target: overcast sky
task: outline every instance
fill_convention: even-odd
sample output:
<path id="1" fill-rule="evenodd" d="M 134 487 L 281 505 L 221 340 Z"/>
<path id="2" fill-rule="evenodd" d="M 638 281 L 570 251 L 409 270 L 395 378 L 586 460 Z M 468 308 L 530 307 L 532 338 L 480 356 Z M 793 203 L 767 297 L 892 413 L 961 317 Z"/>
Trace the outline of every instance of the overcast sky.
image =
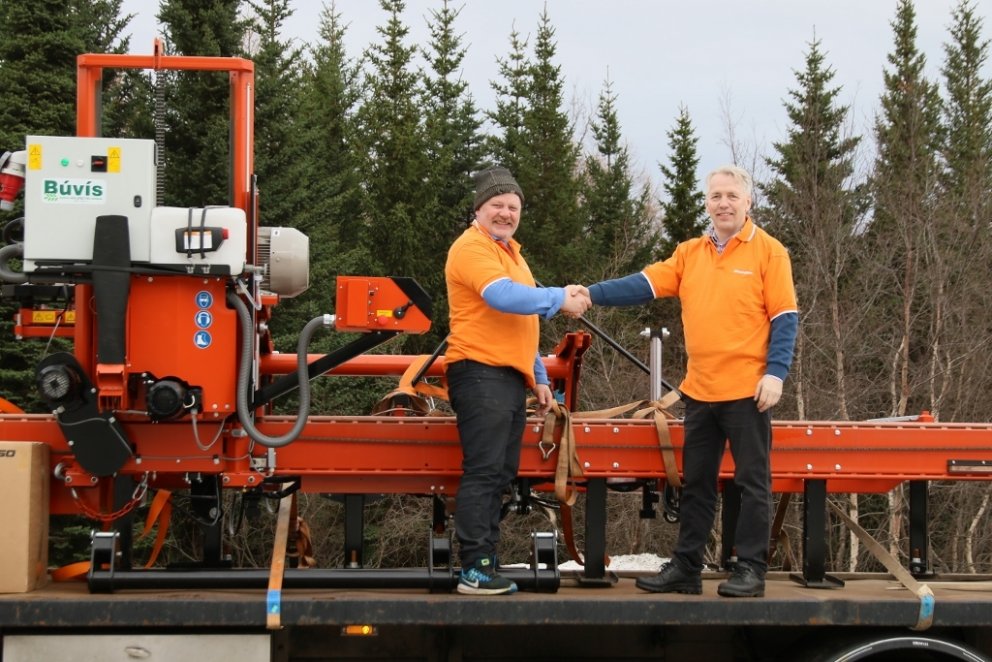
<path id="1" fill-rule="evenodd" d="M 511 31 L 534 36 L 542 9 L 547 8 L 557 43 L 556 63 L 561 67 L 569 113 L 587 120 L 608 77 L 617 97 L 618 118 L 637 173 L 647 174 L 656 183 L 661 179 L 657 163 L 669 161 L 667 132 L 673 127 L 681 104 L 687 106 L 699 140 L 700 174 L 731 160 L 729 125 L 733 125 L 736 142 L 749 156 L 770 154 L 772 142 L 784 140 L 788 124 L 783 103 L 790 89 L 797 89 L 795 70 L 803 70 L 811 41 L 819 38 L 828 65 L 834 69 L 840 102 L 851 107 L 851 129 L 866 137 L 867 148 L 893 38 L 891 26 L 897 5 L 894 0 L 466 0 L 451 3 L 462 8 L 456 26 L 467 49 L 463 74 L 480 109 L 492 109 L 494 97 L 489 83 L 498 77 L 497 57 L 505 56 Z M 959 0 L 916 0 L 918 47 L 927 57 L 927 76 L 938 78 L 953 9 Z M 349 27 L 346 34 L 349 56 L 356 57 L 378 37 L 376 30 L 388 18 L 375 0 L 336 0 L 335 7 Z M 124 0 L 124 12 L 137 14 L 131 25 L 131 52 L 149 53 L 157 28 L 157 3 L 152 0 Z M 313 43 L 323 3 L 318 0 L 297 0 L 290 5 L 296 10 L 285 26 L 285 37 Z M 440 0 L 407 0 L 405 16 L 411 43 L 427 43 L 427 15 L 441 6 Z M 973 4 L 983 21 L 983 39 L 992 39 L 992 1 L 978 0 Z M 992 65 L 986 61 L 985 76 L 992 76 Z"/>

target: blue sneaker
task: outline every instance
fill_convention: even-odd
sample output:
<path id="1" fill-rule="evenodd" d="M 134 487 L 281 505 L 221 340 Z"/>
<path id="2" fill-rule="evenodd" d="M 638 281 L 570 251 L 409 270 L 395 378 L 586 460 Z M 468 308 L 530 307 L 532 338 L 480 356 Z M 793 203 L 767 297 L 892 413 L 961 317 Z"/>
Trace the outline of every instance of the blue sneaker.
<path id="1" fill-rule="evenodd" d="M 464 594 L 489 595 L 510 594 L 517 592 L 517 585 L 512 581 L 498 574 L 489 558 L 483 557 L 477 561 L 474 565 L 467 568 L 463 568 L 457 588 L 458 592 Z"/>

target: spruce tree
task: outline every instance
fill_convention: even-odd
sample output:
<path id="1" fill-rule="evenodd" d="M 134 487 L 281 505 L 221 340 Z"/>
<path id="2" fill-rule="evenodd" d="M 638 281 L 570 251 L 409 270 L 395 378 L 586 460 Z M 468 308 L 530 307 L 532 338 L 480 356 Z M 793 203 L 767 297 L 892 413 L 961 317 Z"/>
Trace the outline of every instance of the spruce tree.
<path id="1" fill-rule="evenodd" d="M 119 52 L 126 43 L 121 37 L 127 18 L 117 18 L 120 0 L 73 0 L 70 4 L 49 0 L 0 0 L 0 97 L 0 152 L 24 150 L 26 135 L 72 136 L 76 134 L 76 59 L 79 54 L 97 52 Z M 0 305 L 0 381 L 3 386 L 3 396 L 30 411 L 40 411 L 41 405 L 34 388 L 34 369 L 44 352 L 69 349 L 69 343 L 54 338 L 51 348 L 39 340 L 14 341 L 12 320 L 19 304 L 5 299 Z M 18 199 L 13 212 L 0 212 L 0 222 L 5 224 L 21 217 L 24 204 Z M 60 299 L 51 305 L 64 306 L 68 303 Z"/>
<path id="2" fill-rule="evenodd" d="M 76 56 L 87 51 L 85 37 L 62 2 L 55 0 L 0 0 L 0 93 L 4 101 L 0 106 L 0 145 L 6 150 L 24 149 L 25 136 L 31 133 L 66 136 L 75 134 L 75 109 L 76 87 L 75 68 Z"/>
<path id="3" fill-rule="evenodd" d="M 942 152 L 946 164 L 944 182 L 945 194 L 955 198 L 959 213 L 965 214 L 971 229 L 988 232 L 989 195 L 992 191 L 992 80 L 983 77 L 983 66 L 988 62 L 989 42 L 981 37 L 982 19 L 976 15 L 973 3 L 962 0 L 952 13 L 951 42 L 944 45 L 945 61 L 942 71 L 947 92 L 944 114 L 945 139 Z"/>
<path id="4" fill-rule="evenodd" d="M 310 48 L 311 62 L 302 73 L 300 111 L 293 124 L 302 145 L 295 154 L 302 168 L 298 187 L 303 196 L 302 206 L 293 224 L 308 236 L 310 241 L 310 289 L 297 298 L 281 302 L 274 325 L 278 325 L 281 337 L 291 334 L 315 316 L 333 311 L 336 276 L 343 274 L 378 275 L 369 270 L 364 247 L 360 245 L 361 189 L 352 117 L 360 97 L 358 65 L 348 56 L 344 44 L 346 28 L 339 13 L 330 5 L 322 10 L 317 41 Z M 374 403 L 391 387 L 371 378 L 334 377 L 315 380 L 312 385 L 312 411 L 326 414 L 368 415 Z M 351 334 L 316 334 L 311 347 L 313 352 L 322 353 L 334 350 L 355 339 Z"/>
<path id="5" fill-rule="evenodd" d="M 767 227 L 790 250 L 797 293 L 804 316 L 791 383 L 796 389 L 796 417 L 849 418 L 846 366 L 850 333 L 856 328 L 850 308 L 860 306 L 857 297 L 849 298 L 845 291 L 860 243 L 855 232 L 861 216 L 863 192 L 852 184 L 854 153 L 860 139 L 844 136 L 844 123 L 850 109 L 837 103 L 838 88 L 830 86 L 836 72 L 827 65 L 818 40 L 813 40 L 806 55 L 805 70 L 796 72 L 798 88 L 790 90 L 785 106 L 790 122 L 787 141 L 774 143 L 775 157 L 766 160 L 774 177 L 765 187 L 767 207 L 755 211 L 756 222 Z M 816 346 L 820 350 L 809 356 L 803 349 Z"/>
<path id="6" fill-rule="evenodd" d="M 608 79 L 599 96 L 596 113 L 590 128 L 595 141 L 595 151 L 584 157 L 585 175 L 581 198 L 581 210 L 585 226 L 585 239 L 578 278 L 585 283 L 623 276 L 640 270 L 650 262 L 657 245 L 657 233 L 651 208 L 652 194 L 649 185 L 636 185 L 631 170 L 629 150 L 622 143 L 622 134 L 616 108 L 616 96 Z M 584 374 L 597 376 L 584 382 L 583 398 L 600 406 L 621 404 L 643 396 L 646 389 L 645 376 L 613 348 L 597 339 L 585 356 Z M 584 316 L 617 343 L 634 351 L 645 342 L 638 335 L 646 323 L 652 324 L 657 321 L 654 305 L 620 308 L 594 308 Z M 569 327 L 569 320 L 555 319 L 549 325 L 549 341 L 559 339 Z"/>
<path id="7" fill-rule="evenodd" d="M 843 136 L 844 122 L 849 109 L 836 103 L 839 88 L 829 87 L 836 72 L 826 64 L 819 40 L 813 40 L 807 53 L 805 71 L 795 73 L 799 88 L 788 91 L 790 99 L 785 105 L 790 122 L 787 141 L 772 143 L 777 156 L 766 160 L 776 178 L 763 188 L 769 199 L 770 215 L 769 224 L 797 260 L 802 260 L 810 247 L 810 238 L 825 234 L 827 239 L 818 244 L 829 245 L 836 232 L 849 233 L 853 218 L 846 212 L 848 197 L 843 185 L 853 171 L 853 152 L 859 142 L 858 138 Z M 838 214 L 831 224 L 825 226 L 818 213 L 828 210 Z"/>
<path id="8" fill-rule="evenodd" d="M 121 15 L 123 0 L 69 0 L 70 9 L 69 14 L 74 16 L 85 44 L 86 52 L 97 53 L 127 53 L 130 45 L 130 37 L 124 34 L 134 15 Z"/>
<path id="9" fill-rule="evenodd" d="M 294 46 L 281 35 L 284 23 L 293 13 L 288 0 L 267 0 L 260 2 L 249 0 L 248 4 L 255 11 L 251 21 L 253 36 L 257 41 L 250 54 L 255 66 L 255 167 L 260 189 L 259 215 L 263 225 L 296 226 L 298 215 L 304 210 L 302 177 L 303 173 L 301 154 L 306 148 L 300 137 L 298 122 L 300 97 L 302 48 Z"/>
<path id="10" fill-rule="evenodd" d="M 699 188 L 696 174 L 699 163 L 697 152 L 698 138 L 695 134 L 688 109 L 682 105 L 675 126 L 667 132 L 670 150 L 669 165 L 659 164 L 664 180 L 663 186 L 668 198 L 661 202 L 664 232 L 657 253 L 658 259 L 663 259 L 672 254 L 678 243 L 700 235 L 707 226 L 704 194 Z"/>
<path id="11" fill-rule="evenodd" d="M 168 176 L 165 183 L 165 204 L 186 207 L 231 203 L 230 180 L 231 159 L 230 148 L 229 80 L 226 72 L 183 72 L 166 73 L 168 107 L 164 162 Z M 245 25 L 239 18 L 240 0 L 163 0 L 160 6 L 159 20 L 164 24 L 168 52 L 180 55 L 235 57 L 242 55 L 241 48 Z"/>
<path id="12" fill-rule="evenodd" d="M 640 269 L 648 263 L 655 250 L 658 238 L 648 204 L 649 192 L 646 186 L 636 193 L 631 171 L 629 149 L 621 144 L 622 134 L 616 110 L 616 96 L 612 89 L 612 83 L 607 81 L 599 98 L 596 118 L 592 121 L 591 130 L 596 142 L 596 153 L 585 158 L 586 182 L 582 194 L 582 207 L 586 228 L 586 253 L 583 259 L 586 269 L 577 276 L 583 281 L 620 276 Z"/>
<path id="13" fill-rule="evenodd" d="M 292 15 L 288 0 L 248 1 L 253 13 L 250 19 L 250 54 L 255 66 L 255 94 L 254 158 L 259 194 L 259 224 L 265 226 L 286 226 L 298 228 L 305 233 L 302 216 L 307 207 L 306 193 L 309 169 L 304 157 L 307 147 L 300 125 L 300 101 L 302 49 L 281 38 L 284 24 Z M 292 299 L 282 299 L 270 325 L 276 347 L 282 351 L 295 352 L 299 331 L 313 316 L 305 317 L 297 313 Z M 311 286 L 326 291 L 331 285 L 326 282 L 311 282 Z"/>
<path id="14" fill-rule="evenodd" d="M 524 133 L 524 115 L 528 105 L 531 63 L 526 53 L 528 42 L 514 28 L 510 35 L 510 52 L 506 58 L 497 58 L 498 68 L 501 79 L 490 83 L 496 95 L 495 110 L 487 113 L 488 117 L 497 128 L 499 132 L 489 135 L 486 143 L 490 158 L 495 164 L 503 166 L 515 174 L 518 169 L 520 146 L 525 142 Z"/>
<path id="15" fill-rule="evenodd" d="M 464 229 L 472 210 L 472 186 L 471 173 L 479 169 L 483 154 L 479 113 L 468 90 L 468 83 L 459 76 L 465 54 L 460 37 L 455 30 L 455 22 L 460 10 L 455 10 L 444 0 L 441 10 L 431 12 L 431 37 L 424 54 L 429 68 L 424 73 L 424 93 L 421 103 L 423 108 L 427 162 L 426 188 L 429 194 L 424 211 L 427 217 L 435 219 L 426 225 L 422 237 L 425 248 L 433 257 L 434 267 L 425 273 L 426 279 L 420 284 L 432 294 L 434 305 L 433 341 L 438 341 L 447 334 L 448 320 L 444 267 L 448 246 Z"/>
<path id="16" fill-rule="evenodd" d="M 363 235 L 360 219 L 361 189 L 358 152 L 355 146 L 355 127 L 352 118 L 361 98 L 359 65 L 347 55 L 344 45 L 346 28 L 339 13 L 331 6 L 325 8 L 321 15 L 318 41 L 311 49 L 312 64 L 305 69 L 299 123 L 304 144 L 312 146 L 301 155 L 309 169 L 307 179 L 311 184 L 303 188 L 307 199 L 300 226 L 310 236 L 314 278 L 324 283 L 338 273 L 358 273 L 366 268 L 368 259 L 364 257 L 360 239 Z"/>
<path id="17" fill-rule="evenodd" d="M 916 15 L 911 0 L 900 0 L 893 24 L 894 43 L 884 74 L 885 85 L 875 129 L 878 151 L 873 178 L 874 215 L 866 237 L 876 256 L 872 263 L 880 268 L 870 279 L 880 290 L 878 330 L 874 337 L 885 344 L 889 355 L 880 357 L 879 367 L 889 384 L 888 414 L 901 415 L 925 407 L 925 400 L 910 403 L 910 397 L 923 395 L 914 391 L 914 384 L 919 383 L 920 358 L 924 356 L 929 315 L 921 270 L 926 233 L 937 230 L 932 226 L 938 187 L 938 156 L 942 140 L 940 122 L 941 104 L 936 85 L 924 77 L 925 57 L 917 48 Z M 885 318 L 899 320 L 893 326 Z"/>
<path id="18" fill-rule="evenodd" d="M 406 4 L 401 0 L 380 0 L 380 6 L 389 15 L 386 24 L 378 28 L 382 41 L 367 48 L 366 94 L 357 112 L 359 165 L 363 182 L 361 242 L 368 258 L 368 274 L 412 277 L 422 283 L 438 283 L 436 252 L 446 248 L 426 245 L 423 240 L 436 220 L 428 215 L 426 204 L 432 194 L 425 182 L 428 167 L 425 137 L 419 100 L 422 96 L 422 80 L 412 63 L 417 48 L 407 42 L 409 29 L 400 18 Z M 423 344 L 423 340 L 415 336 L 405 337 L 402 344 L 409 348 Z M 437 284 L 424 289 L 433 297 L 438 296 Z"/>
<path id="19" fill-rule="evenodd" d="M 930 409 L 944 420 L 975 420 L 985 415 L 981 394 L 989 390 L 989 378 L 983 362 L 972 361 L 975 336 L 992 333 L 992 315 L 986 302 L 988 295 L 988 279 L 986 270 L 974 268 L 976 264 L 988 264 L 992 259 L 992 235 L 989 231 L 989 219 L 992 214 L 992 81 L 983 77 L 983 66 L 987 63 L 988 43 L 981 35 L 982 23 L 972 2 L 962 0 L 953 11 L 949 42 L 944 45 L 945 60 L 941 70 L 946 91 L 943 116 L 942 167 L 937 231 L 930 233 L 927 252 L 929 297 L 935 310 L 931 333 L 930 390 Z"/>
<path id="20" fill-rule="evenodd" d="M 514 173 L 526 197 L 521 225 L 517 234 L 527 253 L 529 264 L 536 277 L 546 285 L 561 285 L 576 280 L 581 274 L 582 245 L 584 241 L 582 219 L 578 211 L 578 182 L 576 177 L 579 149 L 574 140 L 571 122 L 564 110 L 563 81 L 560 65 L 554 63 L 557 48 L 549 15 L 545 9 L 540 18 L 534 48 L 534 58 L 528 69 L 527 104 L 523 110 L 521 142 L 515 146 L 517 163 Z"/>
<path id="21" fill-rule="evenodd" d="M 661 200 L 662 226 L 663 232 L 654 255 L 656 260 L 663 260 L 672 255 L 676 246 L 683 241 L 700 235 L 708 225 L 708 218 L 705 213 L 704 194 L 699 188 L 696 175 L 699 161 L 696 150 L 698 139 L 695 135 L 688 109 L 684 106 L 680 106 L 679 116 L 674 127 L 667 132 L 670 150 L 669 165 L 659 164 L 663 178 L 663 187 L 668 199 Z M 668 349 L 663 354 L 666 375 L 683 375 L 685 368 L 684 330 L 681 321 L 681 303 L 678 299 L 668 298 L 654 302 L 651 306 L 652 317 L 645 321 L 655 329 L 666 328 L 671 333 L 665 344 Z"/>

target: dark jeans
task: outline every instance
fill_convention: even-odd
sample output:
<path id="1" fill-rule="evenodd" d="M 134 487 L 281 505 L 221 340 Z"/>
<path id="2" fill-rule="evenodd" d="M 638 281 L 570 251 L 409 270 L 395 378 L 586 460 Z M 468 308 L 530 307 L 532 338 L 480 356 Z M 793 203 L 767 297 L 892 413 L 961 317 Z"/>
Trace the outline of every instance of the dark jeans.
<path id="1" fill-rule="evenodd" d="M 498 543 L 502 495 L 516 476 L 519 465 L 522 436 L 526 421 L 526 387 L 523 375 L 511 368 L 490 366 L 464 359 L 449 365 L 446 372 L 450 402 L 455 412 L 463 454 L 463 473 L 456 497 L 455 512 L 455 528 L 460 547 L 459 555 L 463 567 L 468 567 L 482 557 L 494 557 Z"/>
<path id="2" fill-rule="evenodd" d="M 762 576 L 767 569 L 771 514 L 771 474 L 770 469 L 771 425 L 770 412 L 759 412 L 753 398 L 721 402 L 701 402 L 683 395 L 685 403 L 683 467 L 685 479 L 680 509 L 681 521 L 678 539 L 673 556 L 686 570 L 699 571 L 703 566 L 703 555 L 714 521 L 717 501 L 719 469 L 728 439 L 735 467 L 734 481 L 741 493 L 741 506 L 734 540 L 738 560 L 748 562 Z"/>

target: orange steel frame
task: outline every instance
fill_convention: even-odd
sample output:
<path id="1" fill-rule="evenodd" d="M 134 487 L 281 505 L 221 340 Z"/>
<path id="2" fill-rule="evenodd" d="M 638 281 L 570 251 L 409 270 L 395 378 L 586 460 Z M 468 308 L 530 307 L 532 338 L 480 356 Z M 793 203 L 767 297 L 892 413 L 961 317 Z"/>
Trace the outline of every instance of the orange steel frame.
<path id="1" fill-rule="evenodd" d="M 779 422 L 773 425 L 772 468 L 775 492 L 801 492 L 807 480 L 824 480 L 830 493 L 876 493 L 889 491 L 907 480 L 992 480 L 992 427 L 985 425 L 927 423 Z M 313 416 L 298 439 L 276 451 L 275 475 L 300 476 L 302 491 L 326 493 L 397 493 L 455 495 L 462 461 L 456 426 L 452 417 L 386 416 L 335 417 Z M 200 423 L 200 439 L 212 439 L 219 425 L 226 430 L 214 449 L 200 451 L 187 423 L 152 424 L 133 422 L 124 425 L 135 446 L 135 455 L 118 473 L 122 475 L 154 475 L 154 486 L 181 488 L 192 474 L 217 475 L 226 488 L 258 488 L 267 476 L 253 467 L 251 459 L 263 459 L 269 450 L 232 433 L 236 427 L 227 422 Z M 581 412 L 575 416 L 576 448 L 584 478 L 666 478 L 653 422 L 639 419 L 582 419 Z M 53 483 L 52 510 L 56 513 L 75 513 L 75 507 L 66 497 L 65 488 L 100 487 L 105 481 L 93 478 L 73 462 L 71 451 L 52 416 L 5 414 L 0 415 L 0 438 L 42 442 L 50 445 L 53 465 L 61 464 L 66 484 Z M 543 419 L 533 418 L 525 431 L 519 476 L 537 484 L 552 483 L 558 455 L 542 453 Z M 261 416 L 257 427 L 268 435 L 284 434 L 292 425 L 292 419 L 281 416 Z M 674 420 L 669 426 L 677 461 L 681 467 L 682 425 Z M 731 480 L 734 468 L 728 454 L 722 469 L 722 478 Z"/>
<path id="2" fill-rule="evenodd" d="M 303 491 L 343 493 L 401 493 L 454 495 L 460 475 L 461 455 L 454 418 L 409 416 L 311 417 L 298 440 L 274 451 L 251 442 L 232 418 L 202 416 L 198 424 L 200 441 L 219 437 L 206 451 L 197 443 L 189 419 L 152 423 L 140 415 L 121 413 L 120 419 L 135 453 L 117 474 L 149 479 L 152 486 L 184 488 L 193 474 L 216 476 L 225 488 L 257 488 L 269 477 L 298 476 Z M 992 426 L 985 424 L 943 424 L 922 419 L 917 422 L 775 422 L 773 432 L 772 470 L 776 492 L 801 492 L 806 481 L 824 481 L 831 492 L 885 492 L 905 481 L 940 480 L 989 480 L 992 476 Z M 98 134 L 97 104 L 103 68 L 227 71 L 231 80 L 233 136 L 233 204 L 251 213 L 255 204 L 251 194 L 253 63 L 239 58 L 175 57 L 161 55 L 156 47 L 155 55 L 83 55 L 78 58 L 79 100 L 77 110 L 79 136 Z M 619 478 L 663 479 L 666 475 L 653 420 L 584 420 L 579 412 L 573 419 L 578 456 L 584 479 Z M 52 481 L 52 513 L 76 513 L 80 497 L 98 505 L 110 503 L 112 480 L 92 477 L 75 462 L 70 448 L 52 415 L 0 414 L 0 439 L 34 441 L 48 444 L 62 481 Z M 551 377 L 566 394 L 566 404 L 573 408 L 578 401 L 578 379 L 582 356 L 590 341 L 586 334 L 570 334 L 555 357 L 544 359 Z M 558 454 L 541 452 L 544 419 L 533 418 L 525 431 L 520 476 L 540 485 L 552 483 Z M 402 375 L 415 356 L 359 356 L 330 372 L 343 375 Z M 76 305 L 75 342 L 77 358 L 88 373 L 94 372 L 94 321 L 89 305 Z M 257 367 L 262 380 L 294 371 L 296 355 L 263 353 Z M 290 418 L 263 414 L 256 418 L 257 429 L 268 435 L 281 435 L 293 426 Z M 673 420 L 669 427 L 677 461 L 681 466 L 682 424 Z M 76 285 L 76 302 L 88 302 L 93 293 L 88 285 Z M 729 453 L 721 471 L 724 479 L 732 478 L 733 468 Z M 429 378 L 442 373 L 443 356 L 426 373 Z M 248 212 L 253 237 L 257 216 Z"/>
<path id="3" fill-rule="evenodd" d="M 171 56 L 163 55 L 161 42 L 155 39 L 153 55 L 87 54 L 77 56 L 77 135 L 81 137 L 95 137 L 100 135 L 100 105 L 104 69 L 139 69 L 161 71 L 228 72 L 230 81 L 230 92 L 232 140 L 231 166 L 232 178 L 232 196 L 231 205 L 244 210 L 249 220 L 249 237 L 254 237 L 257 230 L 256 216 L 251 195 L 251 177 L 254 170 L 253 152 L 254 100 L 254 63 L 246 59 L 229 57 Z M 88 305 L 77 305 L 74 335 L 76 358 L 87 373 L 93 373 L 95 355 L 94 322 Z M 88 302 L 92 296 L 92 286 L 81 284 L 75 286 L 76 302 Z"/>

